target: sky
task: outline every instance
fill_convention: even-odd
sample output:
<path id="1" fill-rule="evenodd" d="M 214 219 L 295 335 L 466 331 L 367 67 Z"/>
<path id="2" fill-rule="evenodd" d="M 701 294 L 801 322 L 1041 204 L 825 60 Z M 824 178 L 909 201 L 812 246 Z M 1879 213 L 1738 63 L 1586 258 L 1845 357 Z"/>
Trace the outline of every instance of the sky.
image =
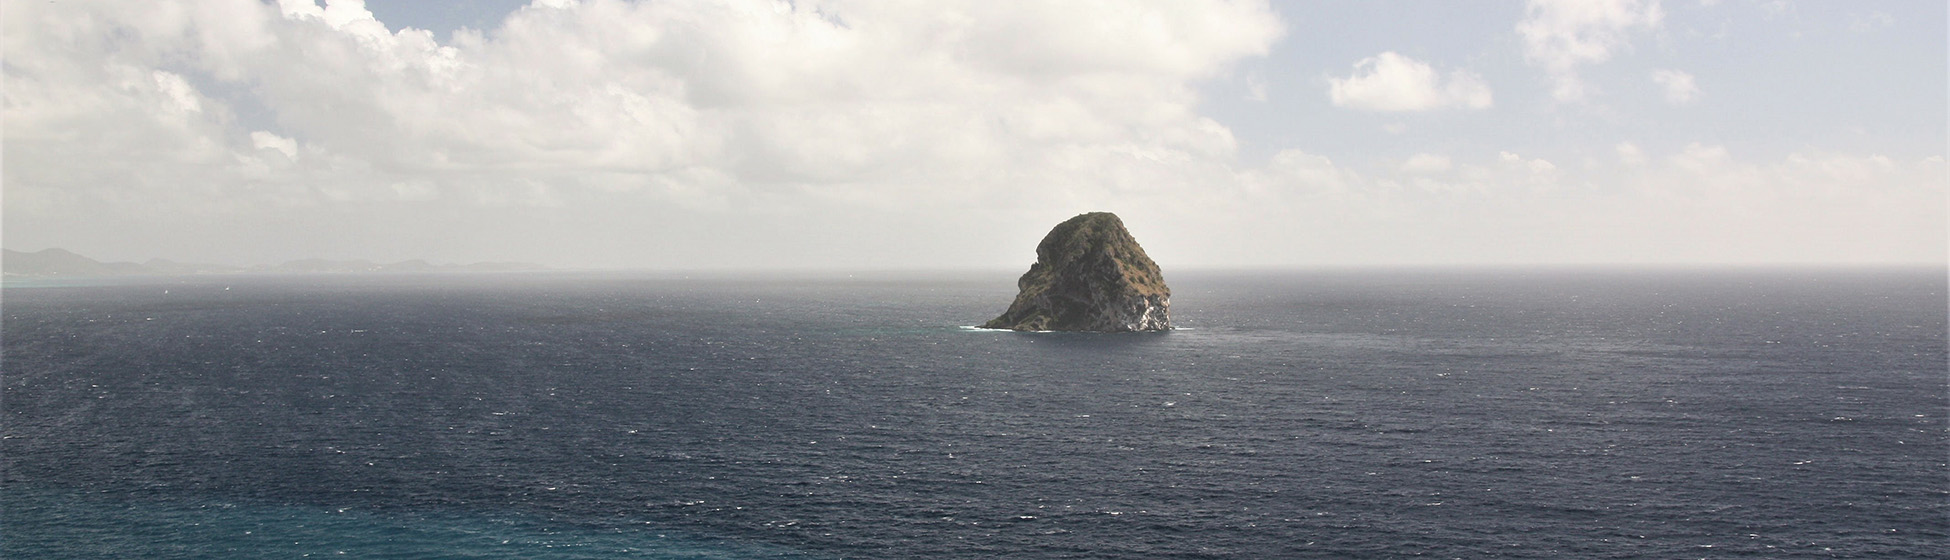
<path id="1" fill-rule="evenodd" d="M 167 259 L 249 266 L 302 258 L 527 262 L 566 268 L 707 269 L 875 269 L 1022 268 L 1049 227 L 1080 212 L 1115 211 L 1167 272 L 1175 268 L 1445 265 L 1943 265 L 1950 253 L 1944 160 L 1950 124 L 1945 3 L 1908 1 L 1606 0 L 1299 2 L 1144 0 L 1049 2 L 940 1 L 598 0 L 472 1 L 63 0 L 9 3 L 4 12 L 4 107 L 0 107 L 0 244 L 18 251 L 60 247 L 103 260 Z"/>

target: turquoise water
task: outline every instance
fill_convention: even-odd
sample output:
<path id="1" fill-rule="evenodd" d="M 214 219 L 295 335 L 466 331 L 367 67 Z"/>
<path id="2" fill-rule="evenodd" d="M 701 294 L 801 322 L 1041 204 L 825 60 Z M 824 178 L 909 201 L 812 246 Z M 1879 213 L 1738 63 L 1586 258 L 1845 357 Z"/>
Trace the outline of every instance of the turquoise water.
<path id="1" fill-rule="evenodd" d="M 691 537 L 642 521 L 618 518 L 599 525 L 570 524 L 530 515 L 439 512 L 378 512 L 346 508 L 261 504 L 235 501 L 90 495 L 82 491 L 8 486 L 0 503 L 5 508 L 3 549 L 10 558 L 66 559 L 71 558 L 193 558 L 276 559 L 330 557 L 367 558 L 552 558 L 567 559 L 626 558 L 687 560 L 815 557 L 761 544 Z"/>

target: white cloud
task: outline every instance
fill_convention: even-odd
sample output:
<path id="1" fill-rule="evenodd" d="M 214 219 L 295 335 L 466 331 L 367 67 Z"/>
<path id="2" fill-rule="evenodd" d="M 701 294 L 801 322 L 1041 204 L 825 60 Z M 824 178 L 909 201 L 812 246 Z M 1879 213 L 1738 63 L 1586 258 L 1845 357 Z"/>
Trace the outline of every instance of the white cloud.
<path id="1" fill-rule="evenodd" d="M 1797 260 L 1942 261 L 1944 163 L 1815 152 L 1773 161 L 1746 161 L 1715 145 L 1652 155 L 1619 143 L 1619 163 L 1575 171 L 1531 153 L 1427 153 L 1364 167 L 1289 148 L 1262 165 L 1240 163 L 1231 131 L 1199 113 L 1198 86 L 1267 51 L 1283 31 L 1272 10 L 1260 2 L 1068 4 L 776 2 L 733 0 L 536 2 L 487 32 L 459 32 L 444 44 L 423 30 L 389 31 L 355 2 L 84 1 L 8 4 L 0 37 L 6 54 L 5 229 L 13 248 L 60 245 L 101 257 L 261 262 L 308 256 L 381 259 L 536 260 L 567 266 L 1014 266 L 1050 223 L 1087 208 L 1119 211 L 1161 263 L 1212 264 Z M 1490 106 L 1490 89 L 1474 76 L 1384 52 L 1338 82 L 1348 107 L 1394 110 Z M 1403 143 L 1422 140 L 1400 122 L 1381 125 Z M 1566 44 L 1620 47 L 1582 34 Z M 1567 72 L 1595 59 L 1572 56 Z"/>
<path id="2" fill-rule="evenodd" d="M 1694 76 L 1682 71 L 1667 69 L 1659 69 L 1651 72 L 1651 80 L 1662 87 L 1665 99 L 1672 104 L 1681 105 L 1689 103 L 1696 99 L 1700 89 L 1696 86 Z"/>
<path id="3" fill-rule="evenodd" d="M 1461 107 L 1480 109 L 1491 107 L 1493 101 L 1490 89 L 1479 76 L 1462 70 L 1453 71 L 1445 81 L 1429 64 L 1390 51 L 1355 62 L 1353 74 L 1346 78 L 1329 78 L 1330 85 L 1329 94 L 1334 105 L 1367 111 L 1423 111 L 1442 108 Z"/>
<path id="4" fill-rule="evenodd" d="M 1647 158 L 1643 151 L 1637 146 L 1629 142 L 1620 142 L 1614 147 L 1620 161 L 1625 164 L 1634 166 L 1646 163 Z"/>
<path id="5" fill-rule="evenodd" d="M 518 11 L 493 35 L 463 34 L 444 46 L 420 29 L 390 32 L 356 1 L 283 0 L 275 7 L 230 0 L 226 10 L 196 10 L 198 2 L 156 8 L 163 22 L 107 2 L 60 8 L 33 7 L 8 20 L 25 26 L 35 19 L 95 20 L 105 34 L 118 27 L 142 37 L 142 47 L 105 40 L 88 41 L 79 52 L 40 45 L 28 29 L 10 30 L 9 62 L 81 65 L 104 59 L 138 67 L 175 64 L 165 51 L 191 52 L 203 88 L 215 84 L 254 93 L 287 133 L 317 148 L 385 167 L 437 174 L 452 169 L 500 168 L 523 173 L 576 172 L 587 167 L 666 178 L 698 165 L 724 171 L 749 184 L 879 180 L 927 164 L 982 167 L 1040 145 L 1118 147 L 1133 128 L 1147 130 L 1146 143 L 1175 150 L 1227 152 L 1230 134 L 1194 114 L 1190 80 L 1212 75 L 1235 59 L 1264 53 L 1281 28 L 1266 6 L 1254 2 L 1005 8 L 982 2 L 930 7 L 841 2 L 790 5 L 741 0 L 628 3 L 612 0 L 536 4 Z M 91 80 L 23 71 L 14 84 L 66 91 L 17 96 L 8 116 L 29 122 L 58 103 L 52 96 L 92 88 Z M 197 109 L 196 89 L 177 74 L 156 70 L 157 89 L 178 108 Z M 198 37 L 205 29 L 262 28 L 267 38 Z M 212 116 L 219 143 L 238 123 Z"/>
<path id="6" fill-rule="evenodd" d="M 1787 0 L 1769 0 L 1757 2 L 1762 11 L 1768 19 L 1776 19 L 1785 16 L 1792 15 L 1797 13 L 1796 7 L 1792 3 Z"/>
<path id="7" fill-rule="evenodd" d="M 1546 178 L 1555 179 L 1557 172 L 1557 167 L 1549 161 L 1539 158 L 1526 159 L 1520 155 L 1512 152 L 1504 151 L 1499 153 L 1499 160 L 1504 166 L 1514 169 L 1523 169 L 1538 178 Z"/>
<path id="8" fill-rule="evenodd" d="M 1250 101 L 1263 102 L 1268 99 L 1267 85 L 1264 76 L 1259 72 L 1255 71 L 1246 75 L 1245 82 L 1248 90 L 1245 98 Z"/>
<path id="9" fill-rule="evenodd" d="M 1725 167 L 1731 160 L 1730 152 L 1722 145 L 1708 145 L 1695 142 L 1689 144 L 1680 152 L 1671 156 L 1669 160 L 1673 166 L 1690 171 L 1705 171 Z"/>
<path id="10" fill-rule="evenodd" d="M 180 75 L 160 70 L 154 70 L 151 75 L 155 81 L 157 89 L 170 101 L 169 108 L 179 112 L 192 113 L 201 112 L 201 103 L 196 92 Z"/>
<path id="11" fill-rule="evenodd" d="M 293 223 L 344 201 L 380 201 L 607 209 L 634 206 L 815 214 L 816 209 L 950 207 L 991 202 L 1020 213 L 1039 192 L 1066 191 L 1084 197 L 1157 188 L 1175 174 L 1136 170 L 1224 162 L 1237 147 L 1230 130 L 1198 114 L 1197 81 L 1228 73 L 1238 60 L 1265 54 L 1284 30 L 1275 12 L 1259 1 L 1034 4 L 731 0 L 537 2 L 512 13 L 496 30 L 457 33 L 444 44 L 422 29 L 390 31 L 357 1 L 223 0 L 129 2 L 82 1 L 9 5 L 5 15 L 8 235 L 30 232 L 55 244 L 96 222 L 153 223 L 158 228 L 199 217 L 244 220 L 282 212 Z M 1086 172 L 1105 168 L 1132 168 L 1129 178 Z"/>
<path id="12" fill-rule="evenodd" d="M 1874 11 L 1866 15 L 1858 14 L 1851 14 L 1849 30 L 1856 33 L 1865 33 L 1893 27 L 1895 23 L 1894 17 L 1883 11 Z"/>
<path id="13" fill-rule="evenodd" d="M 1306 192 L 1348 193 L 1362 180 L 1358 174 L 1337 165 L 1330 158 L 1298 150 L 1290 149 L 1281 151 L 1272 158 L 1264 170 L 1249 174 L 1248 186 L 1267 186 L 1283 189 L 1294 189 Z"/>
<path id="14" fill-rule="evenodd" d="M 1449 170 L 1454 166 L 1450 157 L 1442 155 L 1423 153 L 1418 153 L 1402 164 L 1401 168 L 1403 172 L 1416 175 L 1437 173 Z"/>
<path id="15" fill-rule="evenodd" d="M 439 197 L 438 189 L 431 181 L 402 181 L 393 183 L 391 187 L 396 193 L 400 200 L 413 201 L 420 201 L 433 200 Z"/>
<path id="16" fill-rule="evenodd" d="M 1566 102 L 1583 101 L 1593 89 L 1580 78 L 1577 71 L 1580 66 L 1605 62 L 1616 52 L 1629 47 L 1633 31 L 1657 29 L 1665 17 L 1658 0 L 1529 0 L 1526 9 L 1526 18 L 1515 27 L 1525 44 L 1525 58 L 1530 63 L 1544 68 L 1551 78 L 1553 98 Z"/>
<path id="17" fill-rule="evenodd" d="M 253 147 L 260 149 L 271 149 L 283 153 L 286 157 L 295 159 L 297 155 L 297 145 L 294 139 L 282 137 L 266 131 L 255 131 L 250 134 Z"/>

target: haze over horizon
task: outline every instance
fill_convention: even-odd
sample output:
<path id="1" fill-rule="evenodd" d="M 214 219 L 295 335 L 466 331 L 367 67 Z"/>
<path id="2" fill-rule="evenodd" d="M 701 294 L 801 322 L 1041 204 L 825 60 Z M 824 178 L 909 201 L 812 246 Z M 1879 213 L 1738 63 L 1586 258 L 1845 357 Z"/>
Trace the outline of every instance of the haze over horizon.
<path id="1" fill-rule="evenodd" d="M 483 2 L 168 0 L 137 2 L 10 3 L 4 13 L 5 86 L 1 239 L 9 250 L 62 248 L 103 261 L 169 260 L 244 265 L 312 258 L 450 262 L 519 261 L 568 268 L 1020 268 L 1049 227 L 1083 211 L 1114 211 L 1164 268 L 1385 265 L 1746 264 L 1945 264 L 1950 245 L 1946 224 L 1946 7 L 1942 3 L 1757 0 L 1299 3 L 1242 1 L 1030 3 L 707 0 Z"/>

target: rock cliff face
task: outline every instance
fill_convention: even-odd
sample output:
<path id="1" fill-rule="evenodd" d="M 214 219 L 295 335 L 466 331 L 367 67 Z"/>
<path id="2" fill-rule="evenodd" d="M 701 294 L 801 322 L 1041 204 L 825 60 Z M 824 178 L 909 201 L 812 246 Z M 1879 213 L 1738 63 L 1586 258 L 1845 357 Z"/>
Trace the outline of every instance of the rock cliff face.
<path id="1" fill-rule="evenodd" d="M 1020 293 L 1006 312 L 981 327 L 1029 331 L 1080 331 L 1105 332 L 1158 331 L 1170 329 L 1168 313 L 1170 292 L 1158 268 L 1113 213 L 1096 212 L 1079 215 L 1056 226 L 1037 246 L 1037 261 L 1018 281 Z"/>

